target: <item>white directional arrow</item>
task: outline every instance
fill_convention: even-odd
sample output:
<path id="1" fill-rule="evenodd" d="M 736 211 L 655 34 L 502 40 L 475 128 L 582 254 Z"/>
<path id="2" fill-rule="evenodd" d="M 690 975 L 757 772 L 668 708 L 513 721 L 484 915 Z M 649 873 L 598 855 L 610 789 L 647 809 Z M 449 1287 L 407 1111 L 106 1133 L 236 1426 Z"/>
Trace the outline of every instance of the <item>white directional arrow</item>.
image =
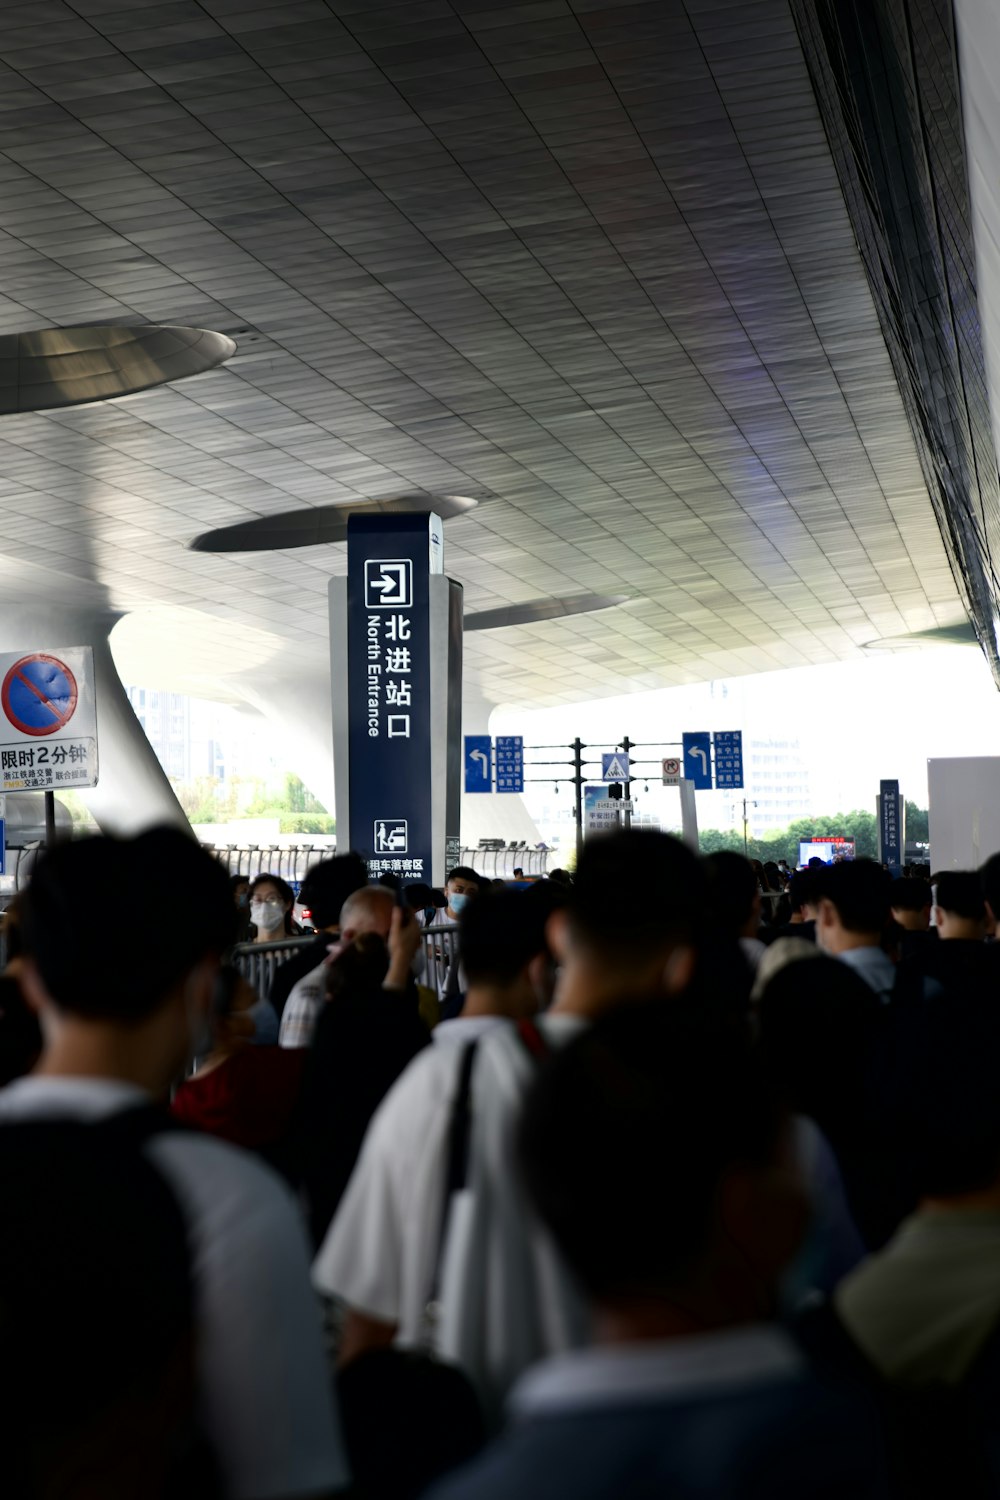
<path id="1" fill-rule="evenodd" d="M 481 771 L 484 778 L 488 778 L 489 772 L 489 757 L 483 750 L 476 750 L 471 753 L 470 758 L 471 761 L 479 761 L 481 765 Z"/>
<path id="2" fill-rule="evenodd" d="M 370 579 L 370 587 L 383 594 L 388 593 L 397 594 L 401 592 L 404 573 L 402 566 L 398 564 L 382 564 L 380 577 Z"/>
<path id="3" fill-rule="evenodd" d="M 700 757 L 702 764 L 702 775 L 708 775 L 708 755 L 704 748 L 697 746 L 688 749 L 688 755 L 692 757 Z"/>

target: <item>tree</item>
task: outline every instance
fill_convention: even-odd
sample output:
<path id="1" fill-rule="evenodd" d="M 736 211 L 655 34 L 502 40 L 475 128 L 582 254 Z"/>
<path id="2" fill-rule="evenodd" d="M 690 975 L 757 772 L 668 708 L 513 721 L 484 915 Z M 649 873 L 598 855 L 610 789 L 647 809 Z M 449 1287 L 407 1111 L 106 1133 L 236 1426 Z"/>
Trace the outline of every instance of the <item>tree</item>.
<path id="1" fill-rule="evenodd" d="M 905 801 L 905 812 L 906 824 L 905 829 L 907 842 L 929 843 L 929 813 L 927 809 L 920 809 L 915 802 Z"/>
<path id="2" fill-rule="evenodd" d="M 796 819 L 784 830 L 776 830 L 766 835 L 748 840 L 746 851 L 749 858 L 764 862 L 784 859 L 794 867 L 799 863 L 799 842 L 815 838 L 843 836 L 854 839 L 856 857 L 878 859 L 877 821 L 874 814 L 857 808 L 850 812 Z M 735 830 L 705 830 L 698 833 L 701 853 L 710 853 L 720 849 L 744 850 L 743 837 Z"/>

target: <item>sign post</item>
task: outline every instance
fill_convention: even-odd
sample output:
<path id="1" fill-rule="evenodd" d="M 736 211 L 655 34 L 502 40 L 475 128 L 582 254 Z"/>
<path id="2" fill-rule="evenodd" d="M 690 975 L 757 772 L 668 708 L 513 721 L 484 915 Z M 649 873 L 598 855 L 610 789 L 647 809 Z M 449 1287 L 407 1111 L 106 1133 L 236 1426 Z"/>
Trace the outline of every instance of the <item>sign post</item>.
<path id="1" fill-rule="evenodd" d="M 903 814 L 898 780 L 881 780 L 878 800 L 880 857 L 882 863 L 893 866 L 900 866 L 903 862 Z"/>
<path id="2" fill-rule="evenodd" d="M 441 520 L 435 514 L 352 514 L 348 522 L 348 577 L 330 580 L 330 606 L 337 826 L 339 847 L 356 850 L 366 859 L 373 879 L 390 872 L 404 880 L 443 884 L 448 854 L 458 845 L 460 808 L 462 589 L 444 577 Z"/>
<path id="3" fill-rule="evenodd" d="M 6 809 L 4 796 L 0 794 L 0 877 L 6 876 Z"/>

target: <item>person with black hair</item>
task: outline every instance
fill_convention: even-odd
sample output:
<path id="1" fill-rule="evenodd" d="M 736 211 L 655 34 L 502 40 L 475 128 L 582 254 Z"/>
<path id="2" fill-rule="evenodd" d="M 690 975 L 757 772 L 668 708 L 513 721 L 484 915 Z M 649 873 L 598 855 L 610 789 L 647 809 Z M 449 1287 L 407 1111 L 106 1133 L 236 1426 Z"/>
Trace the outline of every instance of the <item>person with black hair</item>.
<path id="1" fill-rule="evenodd" d="M 994 933 L 1000 919 L 1000 852 L 989 857 L 980 868 L 979 872 L 982 889 L 987 908 L 988 920 Z"/>
<path id="2" fill-rule="evenodd" d="M 751 861 L 732 851 L 719 851 L 704 857 L 707 876 L 707 907 L 721 931 L 731 939 L 736 940 L 750 968 L 755 971 L 767 948 L 758 935 L 761 921 L 762 893 Z"/>
<path id="3" fill-rule="evenodd" d="M 503 1027 L 482 1038 L 476 1052 L 474 1084 L 476 1106 L 470 1136 L 468 1189 L 450 1223 L 441 1284 L 440 1352 L 473 1378 L 490 1420 L 495 1422 L 508 1387 L 536 1358 L 586 1342 L 591 1334 L 589 1313 L 571 1276 L 525 1198 L 512 1147 L 520 1105 L 542 1059 L 628 995 L 681 996 L 695 975 L 704 902 L 704 874 L 699 860 L 681 841 L 663 834 L 634 830 L 605 835 L 584 845 L 567 905 L 549 918 L 546 938 L 560 968 L 554 1002 L 526 1036 L 522 1029 Z M 705 1009 L 716 1016 L 712 998 L 704 996 Z"/>
<path id="4" fill-rule="evenodd" d="M 813 1121 L 832 1150 L 850 1212 L 847 1226 L 842 1215 L 828 1213 L 822 1192 L 813 1198 L 826 1223 L 823 1234 L 816 1237 L 816 1253 L 825 1261 L 849 1270 L 860 1257 L 861 1244 L 869 1249 L 883 1245 L 914 1204 L 909 1181 L 902 1175 L 893 1137 L 887 1130 L 882 1053 L 889 1029 L 886 1009 L 862 976 L 830 956 L 818 953 L 806 963 L 792 963 L 774 973 L 764 987 L 758 1003 L 758 1045 L 778 1094 L 797 1117 Z"/>
<path id="5" fill-rule="evenodd" d="M 301 935 L 302 929 L 294 919 L 295 894 L 291 886 L 281 877 L 272 873 L 261 873 L 250 883 L 249 892 L 251 936 L 255 943 L 276 942 L 285 937 Z"/>
<path id="6" fill-rule="evenodd" d="M 817 943 L 824 951 L 854 969 L 884 1002 L 890 998 L 895 980 L 895 965 L 881 945 L 889 914 L 891 879 L 882 867 L 867 858 L 823 867 L 818 880 L 819 899 L 816 933 Z"/>
<path id="7" fill-rule="evenodd" d="M 469 983 L 461 1016 L 439 1024 L 433 1034 L 434 1045 L 411 1062 L 374 1117 L 349 1187 L 314 1265 L 314 1282 L 325 1292 L 346 1302 L 350 1308 L 341 1349 L 342 1362 L 395 1340 L 413 1348 L 428 1339 L 427 1310 L 433 1296 L 446 1211 L 447 1141 L 456 1098 L 464 1086 L 471 1091 L 474 1054 L 480 1040 L 492 1029 L 533 1015 L 551 999 L 552 967 L 545 936 L 546 922 L 562 901 L 559 893 L 540 883 L 525 892 L 507 891 L 470 904 L 459 921 L 460 950 Z"/>
<path id="8" fill-rule="evenodd" d="M 444 889 L 447 900 L 447 904 L 443 912 L 438 914 L 437 925 L 452 925 L 457 923 L 462 912 L 471 900 L 479 896 L 482 890 L 481 878 L 476 871 L 469 867 L 455 866 L 447 875 Z"/>
<path id="9" fill-rule="evenodd" d="M 230 874 L 229 880 L 231 892 L 238 916 L 238 921 L 236 933 L 236 942 L 241 943 L 248 940 L 250 935 L 249 896 L 250 881 L 248 876 L 239 872 Z"/>
<path id="10" fill-rule="evenodd" d="M 431 1039 L 422 1017 L 411 965 L 421 945 L 421 930 L 412 911 L 395 903 L 391 892 L 382 887 L 366 887 L 350 896 L 343 909 L 341 942 L 325 973 L 325 988 L 314 1019 L 299 1107 L 293 1128 L 297 1155 L 314 1247 L 321 1245 L 350 1179 L 373 1114 L 398 1077 Z M 295 991 L 286 1010 L 284 1026 L 295 1021 Z"/>
<path id="11" fill-rule="evenodd" d="M 314 953 L 313 968 L 293 985 L 283 1011 L 279 1037 L 280 1046 L 290 1048 L 308 1047 L 312 1042 L 328 990 L 328 968 L 332 958 L 364 933 L 378 933 L 384 941 L 389 939 L 394 909 L 393 893 L 382 885 L 362 885 L 347 896 L 340 910 L 338 940 L 331 943 L 328 936 L 318 963 Z"/>
<path id="12" fill-rule="evenodd" d="M 873 1497 L 885 1494 L 879 1437 L 864 1407 L 814 1378 L 789 1336 L 771 1321 L 777 1278 L 798 1244 L 807 1213 L 802 1185 L 789 1160 L 789 1124 L 744 1046 L 701 1026 L 689 1010 L 649 999 L 611 1010 L 554 1056 L 529 1090 L 517 1135 L 517 1154 L 528 1195 L 590 1306 L 595 1334 L 591 1347 L 561 1353 L 522 1376 L 509 1400 L 510 1430 L 490 1450 L 432 1490 L 428 1500 L 544 1500 L 556 1493 L 581 1500 L 682 1495 L 717 1500 L 806 1500 L 810 1497 Z"/>
<path id="13" fill-rule="evenodd" d="M 42 1050 L 42 1037 L 38 1018 L 28 1004 L 21 987 L 19 976 L 23 959 L 23 943 L 20 920 L 22 898 L 14 896 L 2 915 L 2 930 L 6 954 L 6 965 L 0 973 L 0 1086 L 26 1074 L 33 1068 Z"/>
<path id="14" fill-rule="evenodd" d="M 925 941 L 900 963 L 898 988 L 901 993 L 940 992 L 961 998 L 976 995 L 986 1000 L 1000 992 L 1000 946 L 985 941 L 989 918 L 979 873 L 971 871 L 946 871 L 940 873 L 934 886 L 935 902 L 933 913 L 937 937 Z"/>
<path id="15" fill-rule="evenodd" d="M 909 1434 L 924 1468 L 917 1494 L 996 1495 L 1000 1490 L 1000 1219 L 1000 1095 L 996 1087 L 996 1060 L 1000 1047 L 1000 1017 L 994 994 L 986 998 L 941 997 L 928 1001 L 927 1042 L 913 1076 L 909 1110 L 899 1123 L 911 1146 L 919 1203 L 888 1244 L 840 1284 L 833 1303 L 841 1324 L 867 1360 L 890 1384 L 924 1400 L 912 1410 Z"/>
<path id="16" fill-rule="evenodd" d="M 901 877 L 892 880 L 890 899 L 890 909 L 893 920 L 905 931 L 911 933 L 926 933 L 930 926 L 932 895 L 929 883 L 920 877 Z"/>
<path id="17" fill-rule="evenodd" d="M 346 1467 L 326 1376 L 317 1308 L 309 1290 L 306 1247 L 299 1215 L 281 1183 L 265 1166 L 225 1142 L 174 1127 L 157 1106 L 202 1046 L 212 1011 L 221 955 L 232 942 L 236 915 L 225 871 L 187 835 L 164 827 L 125 841 L 95 838 L 59 845 L 39 861 L 24 901 L 22 988 L 41 1018 L 45 1044 L 36 1072 L 0 1090 L 0 1190 L 8 1232 L 0 1237 L 0 1313 L 5 1381 L 0 1406 L 7 1422 L 6 1473 L 12 1451 L 27 1463 L 88 1463 L 88 1490 L 116 1495 L 90 1445 L 92 1431 L 108 1430 L 111 1443 L 141 1441 L 132 1425 L 154 1414 L 131 1405 L 149 1366 L 154 1335 L 167 1366 L 148 1378 L 168 1390 L 172 1360 L 192 1348 L 197 1407 L 229 1500 L 278 1500 L 331 1493 L 347 1482 Z M 142 889 L 155 909 L 171 908 L 177 919 L 167 925 L 119 924 L 112 941 L 91 910 L 93 892 Z M 191 1306 L 191 1343 L 171 1349 L 150 1321 L 159 1296 L 178 1296 L 174 1342 L 184 1333 L 184 1298 Z M 145 1482 L 127 1493 L 159 1492 L 157 1471 L 139 1468 Z M 177 1246 L 172 1280 L 158 1247 Z M 37 1231 L 59 1219 L 59 1233 Z"/>
<path id="18" fill-rule="evenodd" d="M 980 876 L 976 871 L 949 871 L 940 873 L 935 891 L 934 920 L 941 941 L 955 941 L 981 944 L 986 937 L 987 915 Z"/>
<path id="19" fill-rule="evenodd" d="M 177 1086 L 169 1108 L 175 1120 L 257 1153 L 279 1170 L 288 1171 L 287 1135 L 301 1085 L 305 1052 L 278 1047 L 276 1030 L 262 1043 L 257 1029 L 260 1015 L 274 1015 L 245 979 L 227 965 L 219 975 L 209 1048 L 198 1060 L 196 1071 Z"/>
<path id="20" fill-rule="evenodd" d="M 816 942 L 816 918 L 818 911 L 819 891 L 816 873 L 812 870 L 800 870 L 791 874 L 787 886 L 788 916 L 783 925 L 776 926 L 773 937 L 794 937 Z"/>
<path id="21" fill-rule="evenodd" d="M 361 856 L 353 852 L 321 861 L 308 870 L 300 891 L 300 903 L 309 913 L 316 935 L 314 941 L 275 970 L 267 996 L 280 1021 L 292 989 L 299 981 L 307 978 L 325 963 L 331 945 L 340 935 L 340 912 L 349 897 L 368 884 L 367 868 Z"/>

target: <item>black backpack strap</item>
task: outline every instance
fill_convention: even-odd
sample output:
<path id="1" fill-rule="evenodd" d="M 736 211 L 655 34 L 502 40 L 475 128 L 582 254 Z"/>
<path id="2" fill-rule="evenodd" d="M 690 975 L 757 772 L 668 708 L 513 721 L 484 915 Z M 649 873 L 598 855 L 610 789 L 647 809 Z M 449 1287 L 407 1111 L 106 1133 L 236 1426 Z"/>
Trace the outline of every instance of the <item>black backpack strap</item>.
<path id="1" fill-rule="evenodd" d="M 460 1060 L 449 1126 L 445 1185 L 442 1201 L 437 1250 L 431 1300 L 436 1301 L 439 1290 L 441 1269 L 453 1195 L 464 1188 L 467 1176 L 472 1119 L 471 1102 L 471 1081 L 478 1044 L 478 1039 L 465 1043 Z"/>

